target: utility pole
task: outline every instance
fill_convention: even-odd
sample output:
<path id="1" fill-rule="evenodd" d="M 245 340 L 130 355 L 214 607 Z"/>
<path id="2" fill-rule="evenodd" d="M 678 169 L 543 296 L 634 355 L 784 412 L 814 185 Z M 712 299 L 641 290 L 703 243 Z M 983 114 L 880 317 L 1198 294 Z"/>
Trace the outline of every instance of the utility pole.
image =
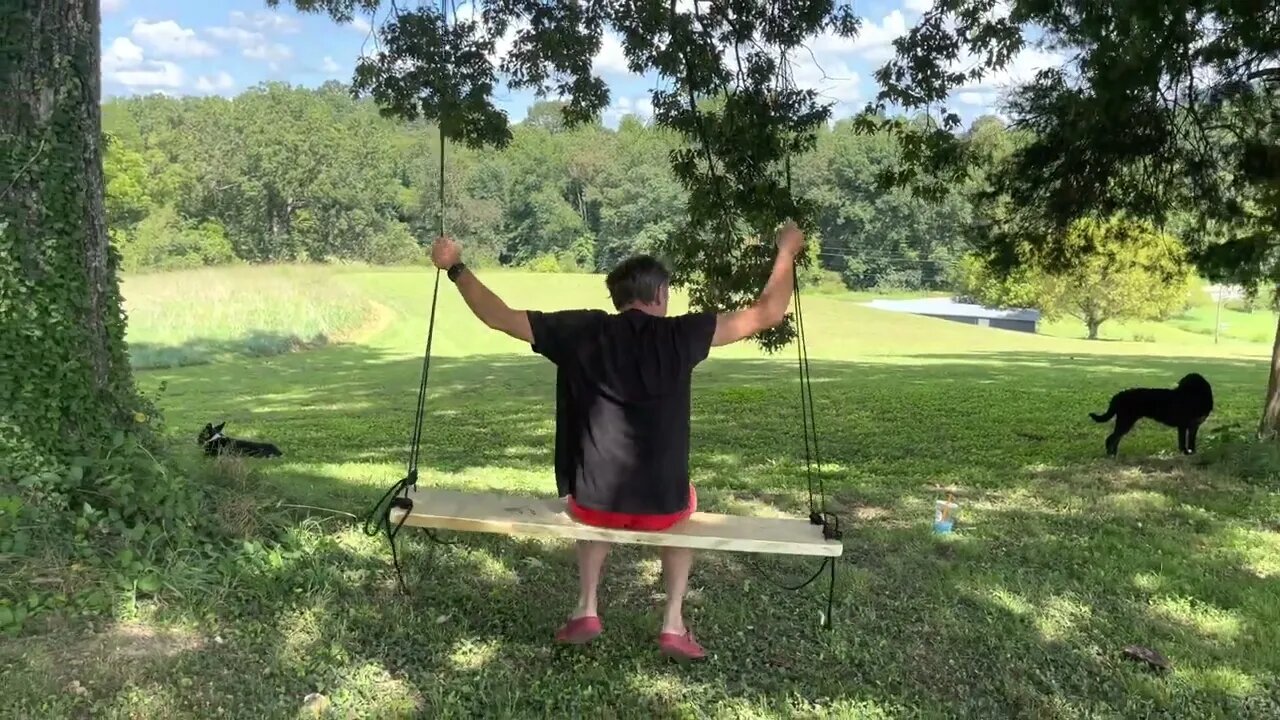
<path id="1" fill-rule="evenodd" d="M 1220 316 L 1224 290 L 1222 286 L 1216 286 L 1215 291 L 1217 302 L 1215 316 L 1214 339 L 1215 345 L 1219 343 Z"/>

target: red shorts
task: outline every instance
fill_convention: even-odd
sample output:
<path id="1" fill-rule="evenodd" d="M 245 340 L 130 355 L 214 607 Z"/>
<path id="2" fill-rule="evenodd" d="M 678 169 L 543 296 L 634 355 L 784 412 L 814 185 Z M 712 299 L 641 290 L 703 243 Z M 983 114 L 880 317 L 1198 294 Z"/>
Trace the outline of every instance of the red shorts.
<path id="1" fill-rule="evenodd" d="M 676 513 L 658 515 L 646 514 L 632 514 L 590 509 L 578 505 L 572 496 L 568 497 L 567 505 L 570 515 L 584 524 L 606 528 L 645 531 L 660 531 L 665 530 L 686 519 L 696 511 L 697 500 L 695 488 L 690 484 L 689 495 L 689 505 L 687 509 Z"/>

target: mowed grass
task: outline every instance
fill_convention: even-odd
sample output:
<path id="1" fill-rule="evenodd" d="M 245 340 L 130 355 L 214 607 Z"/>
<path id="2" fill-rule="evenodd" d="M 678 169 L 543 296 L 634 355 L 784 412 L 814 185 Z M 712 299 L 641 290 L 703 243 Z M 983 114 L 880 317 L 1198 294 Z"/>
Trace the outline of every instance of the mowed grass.
<path id="1" fill-rule="evenodd" d="M 1223 306 L 1220 313 L 1214 304 L 1195 306 L 1166 322 L 1144 321 L 1112 321 L 1103 324 L 1100 330 L 1101 340 L 1153 344 L 1158 346 L 1157 351 L 1168 351 L 1168 346 L 1215 345 L 1214 328 L 1215 318 L 1220 323 L 1216 344 L 1228 347 L 1227 352 L 1242 345 L 1270 345 L 1276 333 L 1277 317 L 1273 311 L 1259 310 L 1249 313 Z M 1084 323 L 1072 318 L 1063 318 L 1042 323 L 1041 332 L 1048 335 L 1069 339 L 1083 338 L 1087 335 Z"/>
<path id="2" fill-rule="evenodd" d="M 409 596 L 397 591 L 384 540 L 363 536 L 353 519 L 403 474 L 425 330 L 432 274 L 407 270 L 343 274 L 343 282 L 394 315 L 380 332 L 359 342 L 295 354 L 141 374 L 144 388 L 168 381 L 162 404 L 182 456 L 200 465 L 192 439 L 204 421 L 226 419 L 232 435 L 276 441 L 286 453 L 281 461 L 250 463 L 229 475 L 264 517 L 287 515 L 288 550 L 243 563 L 221 584 L 158 603 L 122 605 L 121 621 L 91 634 L 71 628 L 0 645 L 1 682 L 0 717 L 294 717 L 308 692 L 327 695 L 333 717 L 908 718 L 1084 717 L 1273 718 L 1280 714 L 1280 502 L 1275 463 L 1220 428 L 1253 423 L 1266 381 L 1266 345 L 1094 342 L 1002 332 L 875 311 L 835 297 L 805 300 L 827 500 L 845 527 L 831 632 L 820 628 L 824 587 L 789 594 L 762 581 L 753 570 L 802 579 L 813 565 L 798 559 L 707 553 L 699 557 L 688 604 L 691 626 L 713 654 L 703 666 L 679 668 L 659 660 L 654 646 L 662 584 L 652 551 L 618 547 L 602 591 L 605 634 L 589 649 L 555 649 L 549 638 L 575 600 L 572 550 L 566 543 L 482 535 L 451 535 L 457 546 L 437 547 L 411 529 L 400 537 Z M 422 485 L 550 495 L 555 369 L 518 342 L 490 332 L 469 315 L 447 280 L 442 288 L 422 459 Z M 718 512 L 801 515 L 806 505 L 794 347 L 773 358 L 742 346 L 716 350 L 694 377 L 693 468 L 702 506 Z M 1145 424 L 1124 441 L 1118 461 L 1101 458 L 1105 430 L 1086 417 L 1125 385 L 1168 385 L 1192 369 L 1213 381 L 1218 403 L 1195 458 L 1176 456 L 1174 432 Z M 601 278 L 484 273 L 511 305 L 549 309 L 606 305 Z M 955 535 L 931 535 L 933 501 L 954 490 L 963 508 Z M 1174 663 L 1171 673 L 1158 675 L 1122 655 L 1130 643 L 1156 648 Z"/>
<path id="3" fill-rule="evenodd" d="M 1154 351 L 1161 354 L 1172 349 L 1168 346 L 1221 345 L 1223 354 L 1250 352 L 1248 345 L 1271 345 L 1277 329 L 1277 313 L 1267 308 L 1266 301 L 1260 301 L 1252 312 L 1241 311 L 1239 302 L 1225 301 L 1220 309 L 1202 282 L 1191 307 L 1166 321 L 1112 320 L 1105 322 L 1100 329 L 1100 339 L 1104 341 L 1132 343 L 1153 343 L 1162 346 Z M 1078 318 L 1064 317 L 1041 321 L 1039 331 L 1042 335 L 1073 340 L 1087 337 L 1087 327 Z M 899 292 L 877 292 L 860 291 L 833 294 L 827 297 L 852 302 L 867 303 L 876 298 L 896 298 L 947 297 L 949 293 Z M 1219 326 L 1215 339 L 1215 322 Z"/>
<path id="4" fill-rule="evenodd" d="M 177 367 L 222 361 L 235 357 L 261 357 L 325 345 L 358 329 L 376 313 L 368 299 L 347 285 L 336 271 L 322 267 L 277 265 L 194 270 L 182 272 L 128 276 L 121 286 L 129 319 L 128 334 L 132 364 L 137 368 Z"/>

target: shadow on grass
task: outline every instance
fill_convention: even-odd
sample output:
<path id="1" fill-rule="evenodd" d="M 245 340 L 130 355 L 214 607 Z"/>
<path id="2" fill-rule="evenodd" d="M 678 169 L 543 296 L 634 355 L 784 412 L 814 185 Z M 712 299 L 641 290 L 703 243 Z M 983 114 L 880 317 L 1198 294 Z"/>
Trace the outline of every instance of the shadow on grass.
<path id="1" fill-rule="evenodd" d="M 818 629 L 821 588 L 788 595 L 754 578 L 744 556 L 705 554 L 696 569 L 691 622 L 716 655 L 706 666 L 677 671 L 658 661 L 653 648 L 658 581 L 651 554 L 636 548 L 616 549 L 603 593 L 607 633 L 592 647 L 574 651 L 552 648 L 547 640 L 574 599 L 572 559 L 561 544 L 480 535 L 454 536 L 463 545 L 438 549 L 407 529 L 403 559 L 412 594 L 397 593 L 382 545 L 347 533 L 297 531 L 304 552 L 240 569 L 227 592 L 172 611 L 203 617 L 227 642 L 182 655 L 166 666 L 177 674 L 202 672 L 201 697 L 234 698 L 266 716 L 284 716 L 309 692 L 322 690 L 356 713 L 442 717 L 683 717 L 692 714 L 863 714 L 983 717 L 1171 716 L 1273 718 L 1280 689 L 1280 585 L 1248 550 L 1248 533 L 1266 511 L 1240 483 L 1176 457 L 1148 467 L 1098 461 L 1104 431 L 1086 418 L 1116 390 L 1134 384 L 1170 385 L 1190 368 L 1208 375 L 1219 396 L 1218 422 L 1253 417 L 1265 378 L 1266 363 L 1210 359 L 1043 356 L 1009 353 L 921 357 L 919 365 L 814 362 L 815 393 L 828 490 L 847 527 L 832 633 Z M 362 509 L 395 474 L 405 454 L 421 360 L 340 346 L 324 352 L 145 377 L 169 377 L 168 421 L 185 432 L 213 418 L 228 418 L 232 433 L 279 443 L 287 464 L 259 467 L 284 496 Z M 710 510 L 746 501 L 789 513 L 804 507 L 802 450 L 793 363 L 715 358 L 695 375 L 693 468 Z M 545 469 L 549 494 L 554 372 L 540 357 L 496 355 L 434 361 L 423 452 L 424 483 L 452 483 L 466 472 Z M 961 532 L 946 539 L 928 534 L 929 513 L 940 484 L 962 490 Z M 1157 647 L 1176 662 L 1173 676 L 1157 678 L 1119 655 L 1131 643 Z M 1173 435 L 1157 429 L 1128 438 L 1121 452 L 1132 458 L 1173 449 Z M 350 464 L 386 471 L 386 483 L 354 484 L 341 477 Z M 770 573 L 802 574 L 804 562 L 755 557 Z"/>
<path id="2" fill-rule="evenodd" d="M 890 500 L 905 490 L 938 484 L 1007 487 L 1012 479 L 1033 480 L 1027 468 L 1070 465 L 1100 457 L 1107 427 L 1094 424 L 1086 414 L 1102 410 L 1113 392 L 1132 385 L 1170 385 L 1190 368 L 1206 374 L 1214 384 L 1219 402 L 1208 427 L 1252 421 L 1266 373 L 1266 363 L 1237 360 L 1045 356 L 1013 353 L 920 357 L 920 365 L 816 361 L 812 365 L 821 455 L 832 487 L 863 490 L 875 501 Z M 144 388 L 161 377 L 171 381 L 162 403 L 170 425 L 186 445 L 204 423 L 227 420 L 231 435 L 274 442 L 285 451 L 285 462 L 267 474 L 309 499 L 352 498 L 353 487 L 337 466 L 373 468 L 402 465 L 406 459 L 422 360 L 393 356 L 362 346 L 341 346 L 314 353 L 140 375 Z M 445 481 L 468 472 L 548 469 L 545 490 L 554 490 L 550 475 L 554 429 L 554 367 L 532 354 L 433 359 L 421 459 L 423 470 Z M 692 434 L 695 481 L 710 488 L 802 492 L 804 455 L 795 367 L 787 361 L 712 359 L 695 373 Z M 1122 444 L 1122 456 L 1139 457 L 1175 449 L 1175 435 L 1159 426 L 1144 424 Z M 316 473 L 317 466 L 333 466 L 333 474 Z"/>
<path id="3" fill-rule="evenodd" d="M 401 541 L 410 595 L 397 592 L 383 546 L 339 532 L 299 532 L 297 553 L 260 557 L 239 569 L 226 592 L 171 611 L 179 618 L 198 617 L 202 634 L 221 640 L 156 660 L 146 676 L 160 688 L 193 676 L 197 686 L 168 699 L 176 710 L 203 716 L 228 703 L 256 717 L 289 717 L 308 692 L 323 691 L 350 717 L 603 717 L 666 718 L 718 715 L 776 716 L 1075 717 L 1086 715 L 1261 718 L 1275 717 L 1280 583 L 1248 569 L 1249 561 L 1207 533 L 1190 533 L 1176 521 L 1140 530 L 1114 516 L 1015 509 L 999 509 L 947 539 L 930 535 L 926 524 L 891 515 L 865 522 L 847 535 L 831 633 L 818 628 L 819 589 L 789 595 L 757 581 L 746 563 L 760 561 L 772 572 L 800 572 L 798 563 L 706 552 L 696 566 L 688 616 L 714 657 L 700 667 L 678 668 L 660 661 L 654 647 L 660 586 L 651 552 L 629 546 L 616 549 L 601 593 L 606 634 L 587 648 L 555 648 L 548 639 L 574 601 L 573 564 L 567 547 L 531 540 L 483 535 L 449 536 L 461 545 L 436 548 L 412 530 Z M 1156 647 L 1176 663 L 1172 676 L 1160 677 L 1121 657 L 1130 642 Z M 97 690 L 122 697 L 132 688 L 104 676 Z"/>
<path id="4" fill-rule="evenodd" d="M 321 334 L 310 338 L 303 338 L 296 335 L 262 331 L 254 331 L 235 338 L 192 338 L 178 344 L 139 342 L 129 344 L 129 353 L 132 366 L 136 369 L 169 369 L 225 362 L 236 359 L 268 357 L 306 350 L 318 349 L 328 344 L 328 338 Z"/>

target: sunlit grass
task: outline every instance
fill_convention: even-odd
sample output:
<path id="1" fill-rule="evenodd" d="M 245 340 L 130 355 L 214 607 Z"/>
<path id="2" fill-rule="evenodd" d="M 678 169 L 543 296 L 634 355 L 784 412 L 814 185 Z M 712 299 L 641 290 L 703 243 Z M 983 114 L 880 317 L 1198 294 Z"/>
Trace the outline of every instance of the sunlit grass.
<path id="1" fill-rule="evenodd" d="M 219 586 L 140 608 L 141 622 L 197 629 L 199 645 L 155 660 L 111 651 L 74 664 L 86 636 L 76 628 L 0 645 L 0 686 L 24 689 L 0 696 L 3 717 L 294 717 L 308 693 L 326 693 L 337 717 L 532 717 L 718 718 L 1083 717 L 1272 718 L 1280 716 L 1280 514 L 1277 463 L 1261 447 L 1232 441 L 1218 427 L 1253 422 L 1266 380 L 1266 345 L 1220 344 L 1175 328 L 1160 342 L 1104 342 L 997 331 L 877 311 L 840 296 L 805 298 L 827 500 L 845 531 L 831 632 L 820 629 L 825 585 L 790 594 L 773 588 L 755 570 L 787 582 L 806 578 L 813 566 L 797 559 L 709 553 L 698 556 L 688 608 L 693 629 L 714 655 L 704 668 L 672 669 L 655 652 L 662 579 L 653 550 L 620 546 L 610 556 L 601 598 L 606 634 L 589 649 L 555 649 L 549 638 L 573 606 L 576 585 L 571 546 L 561 541 L 445 534 L 457 547 L 435 546 L 420 530 L 404 529 L 398 546 L 409 594 L 398 591 L 383 536 L 365 536 L 354 519 L 404 474 L 433 274 L 422 269 L 343 272 L 348 291 L 386 307 L 394 321 L 355 342 L 309 352 L 138 374 L 144 389 L 168 380 L 162 403 L 184 462 L 203 463 L 189 437 L 209 418 L 228 419 L 231 434 L 278 443 L 285 458 L 252 462 L 243 486 L 265 513 L 282 514 L 293 553 L 230 571 Z M 420 466 L 420 485 L 541 495 L 553 494 L 554 369 L 523 344 L 482 328 L 447 283 L 442 290 Z M 704 508 L 746 514 L 803 516 L 808 509 L 793 347 L 774 357 L 742 345 L 717 351 L 695 374 L 692 472 Z M 1104 428 L 1087 419 L 1116 389 L 1136 384 L 1168 385 L 1193 368 L 1213 381 L 1218 402 L 1194 459 L 1178 456 L 1173 431 L 1145 424 L 1124 441 L 1118 461 L 1103 458 Z M 482 273 L 512 306 L 547 309 L 607 305 L 601 277 Z M 962 508 L 953 536 L 931 534 L 933 502 L 954 491 Z M 1156 648 L 1174 663 L 1162 676 L 1123 657 L 1130 643 Z M 89 689 L 84 695 L 64 690 L 73 678 Z"/>

